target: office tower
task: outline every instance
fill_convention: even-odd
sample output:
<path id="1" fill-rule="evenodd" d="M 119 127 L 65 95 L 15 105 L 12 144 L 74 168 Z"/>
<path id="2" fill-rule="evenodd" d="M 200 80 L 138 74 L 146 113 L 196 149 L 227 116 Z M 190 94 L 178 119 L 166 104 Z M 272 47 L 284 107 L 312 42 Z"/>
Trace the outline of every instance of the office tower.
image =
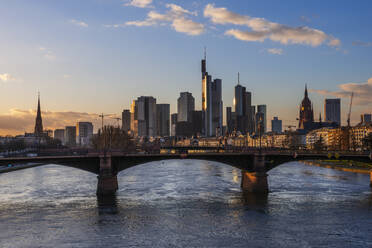
<path id="1" fill-rule="evenodd" d="M 131 121 L 131 128 L 135 136 L 144 137 L 155 137 L 157 129 L 156 126 L 156 99 L 150 96 L 141 96 L 132 102 L 131 111 L 132 116 Z"/>
<path id="2" fill-rule="evenodd" d="M 339 98 L 337 99 L 325 99 L 324 105 L 325 121 L 326 122 L 333 123 L 337 123 L 338 126 L 342 125 L 341 124 L 341 119 L 340 100 Z"/>
<path id="3" fill-rule="evenodd" d="M 66 126 L 65 129 L 65 145 L 70 146 L 75 146 L 76 144 L 76 127 L 74 126 Z"/>
<path id="4" fill-rule="evenodd" d="M 177 118 L 177 113 L 175 113 L 171 115 L 171 135 L 172 137 L 176 136 L 176 132 Z"/>
<path id="5" fill-rule="evenodd" d="M 362 114 L 361 117 L 361 123 L 364 124 L 368 124 L 372 123 L 372 115 L 370 114 Z"/>
<path id="6" fill-rule="evenodd" d="M 256 128 L 254 129 L 256 129 L 256 133 L 261 135 L 265 133 L 264 124 L 265 114 L 262 112 L 258 112 L 255 114 L 255 118 L 256 124 L 255 123 Z"/>
<path id="7" fill-rule="evenodd" d="M 226 122 L 227 130 L 230 134 L 234 129 L 234 125 L 232 117 L 232 108 L 230 107 L 226 107 Z"/>
<path id="8" fill-rule="evenodd" d="M 38 101 L 37 114 L 35 123 L 34 134 L 36 136 L 42 136 L 43 134 L 43 127 L 41 114 L 40 101 L 40 93 L 38 96 Z"/>
<path id="9" fill-rule="evenodd" d="M 157 136 L 165 137 L 169 136 L 170 132 L 170 105 L 168 104 L 156 104 L 157 125 Z"/>
<path id="10" fill-rule="evenodd" d="M 272 132 L 277 133 L 281 133 L 282 131 L 282 120 L 279 120 L 278 117 L 273 117 L 273 120 L 271 120 L 272 130 Z"/>
<path id="11" fill-rule="evenodd" d="M 266 133 L 267 131 L 267 110 L 266 105 L 258 105 L 257 107 L 257 111 L 258 113 L 262 113 L 263 115 L 263 133 Z"/>
<path id="12" fill-rule="evenodd" d="M 65 129 L 55 129 L 54 132 L 54 139 L 60 140 L 63 145 L 65 142 Z"/>
<path id="13" fill-rule="evenodd" d="M 130 110 L 126 109 L 124 111 L 123 109 L 122 116 L 122 130 L 126 131 L 126 132 L 130 131 L 131 123 L 131 115 Z"/>
<path id="14" fill-rule="evenodd" d="M 78 145 L 82 146 L 86 146 L 90 145 L 91 139 L 93 135 L 93 124 L 90 122 L 78 122 L 76 125 L 76 129 L 77 141 Z"/>
<path id="15" fill-rule="evenodd" d="M 195 109 L 195 100 L 191 93 L 187 92 L 181 92 L 177 102 L 178 116 L 178 122 L 191 122 L 192 120 L 192 113 Z"/>
<path id="16" fill-rule="evenodd" d="M 206 70 L 206 54 L 205 54 L 201 64 L 202 78 L 202 104 L 203 126 L 203 132 L 202 132 L 204 136 L 211 136 L 220 135 L 222 132 L 222 120 L 223 116 L 222 111 L 223 107 L 222 98 L 222 79 L 215 79 L 213 82 L 211 77 Z"/>
<path id="17" fill-rule="evenodd" d="M 192 114 L 192 125 L 193 135 L 198 136 L 200 136 L 202 132 L 202 123 L 203 125 L 202 118 L 202 111 L 193 111 Z"/>

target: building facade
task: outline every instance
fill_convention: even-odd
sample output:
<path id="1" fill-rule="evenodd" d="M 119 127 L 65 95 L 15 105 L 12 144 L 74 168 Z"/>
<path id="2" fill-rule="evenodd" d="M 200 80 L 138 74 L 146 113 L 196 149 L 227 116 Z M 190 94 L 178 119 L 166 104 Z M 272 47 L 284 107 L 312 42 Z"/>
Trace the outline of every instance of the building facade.
<path id="1" fill-rule="evenodd" d="M 281 133 L 282 131 L 282 120 L 279 120 L 278 117 L 273 117 L 273 120 L 271 120 L 272 132 L 277 133 Z"/>
<path id="2" fill-rule="evenodd" d="M 338 99 L 325 99 L 324 105 L 325 121 L 325 122 L 332 123 L 337 123 L 338 126 L 342 125 L 341 124 L 341 101 L 338 97 Z"/>
<path id="3" fill-rule="evenodd" d="M 78 122 L 76 125 L 76 132 L 77 140 L 77 144 L 81 146 L 89 146 L 91 142 L 91 140 L 93 136 L 93 124 L 90 122 Z"/>
<path id="4" fill-rule="evenodd" d="M 156 99 L 150 96 L 141 96 L 132 102 L 131 111 L 131 129 L 135 136 L 142 137 L 155 137 L 157 130 L 156 123 L 157 125 L 156 104 Z"/>
<path id="5" fill-rule="evenodd" d="M 262 113 L 263 118 L 262 122 L 263 120 L 263 133 L 266 133 L 267 131 L 267 109 L 266 105 L 257 105 L 257 113 Z"/>
<path id="6" fill-rule="evenodd" d="M 167 137 L 170 136 L 170 105 L 168 104 L 156 104 L 157 125 L 157 136 L 163 137 Z"/>
<path id="7" fill-rule="evenodd" d="M 177 102 L 178 117 L 178 121 L 181 122 L 191 122 L 192 120 L 192 113 L 195 109 L 195 100 L 191 93 L 187 92 L 181 92 Z"/>
<path id="8" fill-rule="evenodd" d="M 130 110 L 126 109 L 124 111 L 123 109 L 122 116 L 122 130 L 126 131 L 126 132 L 130 131 L 131 127 L 131 115 Z"/>
<path id="9" fill-rule="evenodd" d="M 65 145 L 68 146 L 76 146 L 76 126 L 66 126 L 65 129 Z"/>
<path id="10" fill-rule="evenodd" d="M 54 139 L 60 140 L 63 145 L 65 144 L 65 129 L 55 129 L 54 132 Z"/>
<path id="11" fill-rule="evenodd" d="M 300 105 L 299 118 L 299 129 L 310 130 L 312 129 L 314 121 L 314 116 L 312 104 L 308 96 L 307 85 L 305 85 L 305 91 L 304 98 L 301 103 Z"/>

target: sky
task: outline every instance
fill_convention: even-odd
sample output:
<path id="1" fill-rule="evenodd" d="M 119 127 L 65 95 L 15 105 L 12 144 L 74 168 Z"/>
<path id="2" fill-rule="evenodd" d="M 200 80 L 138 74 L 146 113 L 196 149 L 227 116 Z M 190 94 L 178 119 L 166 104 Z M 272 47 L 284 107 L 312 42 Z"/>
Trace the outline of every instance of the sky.
<path id="1" fill-rule="evenodd" d="M 310 90 L 309 96 L 313 103 L 316 120 L 323 111 L 324 98 L 341 97 L 342 124 L 346 123 L 351 91 L 354 92 L 352 123 L 356 124 L 360 118 L 360 113 L 372 113 L 372 23 L 371 15 L 372 2 L 368 0 L 351 1 L 295 0 L 278 1 L 218 0 L 214 1 L 148 0 L 1 0 L 0 29 L 0 135 L 25 133 L 33 131 L 38 92 L 40 92 L 44 127 L 52 129 L 73 125 L 78 121 L 92 121 L 97 128 L 100 122 L 98 115 L 102 113 L 120 116 L 123 109 L 129 109 L 132 101 L 142 95 L 154 96 L 158 103 L 171 103 L 171 113 L 176 112 L 179 92 L 190 91 L 196 99 L 196 109 L 201 109 L 201 80 L 200 63 L 205 45 L 207 49 L 207 70 L 212 77 L 222 79 L 224 107 L 232 106 L 234 87 L 237 83 L 237 75 L 240 71 L 240 81 L 252 94 L 253 105 L 267 104 L 268 120 L 277 115 L 283 121 L 283 125 L 296 125 L 300 103 L 303 98 L 305 83 Z M 106 118 L 106 123 L 118 123 L 113 118 Z"/>

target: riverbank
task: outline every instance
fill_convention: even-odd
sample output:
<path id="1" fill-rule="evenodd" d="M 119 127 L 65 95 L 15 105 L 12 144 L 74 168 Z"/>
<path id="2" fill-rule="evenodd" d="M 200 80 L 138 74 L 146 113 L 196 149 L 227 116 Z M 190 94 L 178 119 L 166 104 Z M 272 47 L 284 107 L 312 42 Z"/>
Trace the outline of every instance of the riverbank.
<path id="1" fill-rule="evenodd" d="M 359 162 L 355 161 L 345 160 L 312 160 L 308 161 L 301 161 L 305 164 L 308 165 L 317 166 L 321 167 L 334 169 L 344 171 L 358 173 L 366 174 L 370 174 L 372 171 L 372 163 Z"/>

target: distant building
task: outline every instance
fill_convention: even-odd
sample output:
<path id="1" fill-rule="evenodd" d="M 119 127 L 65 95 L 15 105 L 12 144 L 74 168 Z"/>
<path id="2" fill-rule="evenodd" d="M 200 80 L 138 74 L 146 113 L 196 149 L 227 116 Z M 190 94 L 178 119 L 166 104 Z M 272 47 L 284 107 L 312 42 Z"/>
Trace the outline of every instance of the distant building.
<path id="1" fill-rule="evenodd" d="M 156 104 L 157 125 L 157 136 L 166 137 L 170 136 L 170 105 L 168 104 Z"/>
<path id="2" fill-rule="evenodd" d="M 135 136 L 144 137 L 155 137 L 157 129 L 156 124 L 156 117 L 157 119 L 156 110 L 156 99 L 150 96 L 141 96 L 134 100 L 131 107 L 132 118 L 131 119 L 131 129 Z"/>
<path id="3" fill-rule="evenodd" d="M 257 112 L 255 118 L 256 123 L 255 124 L 256 128 L 254 129 L 256 129 L 256 133 L 259 134 L 263 135 L 265 132 L 264 122 L 265 116 L 263 112 Z"/>
<path id="4" fill-rule="evenodd" d="M 62 144 L 65 144 L 65 129 L 55 129 L 54 132 L 54 139 L 56 139 L 60 140 Z"/>
<path id="5" fill-rule="evenodd" d="M 254 117 L 255 113 L 252 111 L 252 107 L 251 102 L 252 96 L 251 92 L 246 92 L 246 88 L 240 85 L 240 79 L 238 73 L 238 83 L 235 87 L 235 95 L 233 103 L 234 103 L 235 114 L 232 114 L 231 117 L 230 126 L 234 126 L 227 129 L 231 132 L 230 128 L 240 132 L 243 134 L 250 133 L 254 132 Z"/>
<path id="6" fill-rule="evenodd" d="M 124 111 L 123 109 L 122 116 L 122 130 L 126 131 L 126 132 L 130 131 L 131 121 L 131 115 L 130 110 L 126 109 Z"/>
<path id="7" fill-rule="evenodd" d="M 44 135 L 43 131 L 43 127 L 41 114 L 40 99 L 40 95 L 39 93 L 38 98 L 37 114 L 35 122 L 34 135 L 37 136 L 42 136 Z"/>
<path id="8" fill-rule="evenodd" d="M 195 100 L 191 93 L 187 92 L 181 92 L 177 102 L 178 117 L 178 121 L 181 122 L 191 122 L 192 120 L 192 113 L 195 109 Z"/>
<path id="9" fill-rule="evenodd" d="M 222 93 L 222 79 L 216 79 L 212 82 L 212 76 L 207 73 L 206 68 L 206 55 L 204 55 L 204 59 L 201 61 L 202 83 L 202 102 L 203 124 L 203 135 L 208 137 L 221 135 L 222 131 L 223 110 Z"/>
<path id="10" fill-rule="evenodd" d="M 202 123 L 203 125 L 202 118 L 202 111 L 193 111 L 192 114 L 192 125 L 193 135 L 200 136 L 202 132 Z"/>
<path id="11" fill-rule="evenodd" d="M 93 124 L 90 122 L 78 122 L 76 125 L 76 129 L 77 141 L 78 145 L 83 146 L 89 146 L 93 135 Z"/>
<path id="12" fill-rule="evenodd" d="M 263 115 L 263 133 L 266 133 L 267 131 L 267 109 L 266 105 L 258 105 L 257 108 L 257 113 L 262 113 Z"/>
<path id="13" fill-rule="evenodd" d="M 362 114 L 361 117 L 361 123 L 364 124 L 368 124 L 372 123 L 372 115 L 370 114 Z"/>
<path id="14" fill-rule="evenodd" d="M 300 107 L 299 116 L 299 129 L 309 130 L 313 130 L 314 116 L 312 104 L 308 96 L 307 85 L 305 85 L 305 91 L 304 98 L 301 103 Z"/>
<path id="15" fill-rule="evenodd" d="M 175 113 L 171 115 L 171 135 L 172 137 L 176 136 L 176 132 L 177 120 L 177 113 Z"/>
<path id="16" fill-rule="evenodd" d="M 76 126 L 66 126 L 65 129 L 65 145 L 70 146 L 76 146 Z"/>
<path id="17" fill-rule="evenodd" d="M 339 99 L 325 99 L 324 105 L 325 121 L 325 122 L 332 123 L 337 123 L 338 126 L 342 125 L 341 124 L 341 107 L 340 102 L 342 101 L 338 98 Z"/>
<path id="18" fill-rule="evenodd" d="M 273 117 L 273 120 L 271 120 L 272 132 L 277 133 L 282 133 L 282 120 L 279 120 L 278 117 Z"/>

